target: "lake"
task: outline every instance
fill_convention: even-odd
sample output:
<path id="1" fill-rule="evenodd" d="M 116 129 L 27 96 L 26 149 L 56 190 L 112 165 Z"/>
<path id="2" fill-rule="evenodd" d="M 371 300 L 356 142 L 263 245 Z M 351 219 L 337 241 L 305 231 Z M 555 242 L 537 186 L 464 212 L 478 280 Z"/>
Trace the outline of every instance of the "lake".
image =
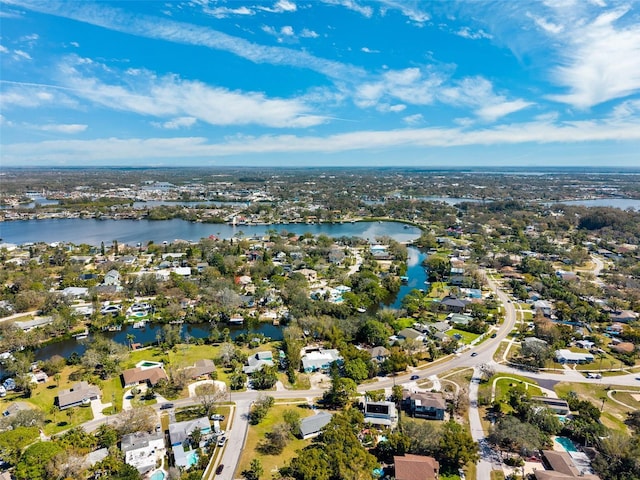
<path id="1" fill-rule="evenodd" d="M 633 209 L 640 212 L 640 199 L 616 198 L 604 198 L 602 199 L 576 200 L 549 202 L 544 205 L 559 204 L 574 205 L 578 206 L 593 207 L 608 207 L 622 209 L 622 210 Z"/>
<path id="2" fill-rule="evenodd" d="M 221 238 L 264 236 L 268 230 L 284 231 L 300 235 L 308 232 L 314 235 L 324 234 L 331 237 L 359 237 L 372 241 L 381 236 L 388 236 L 400 242 L 410 242 L 419 237 L 421 232 L 419 228 L 396 222 L 363 222 L 336 224 L 284 224 L 262 225 L 239 225 L 195 223 L 179 219 L 158 221 L 144 220 L 55 219 L 29 220 L 0 222 L 0 236 L 4 242 L 18 244 L 33 242 L 68 242 L 76 244 L 86 244 L 98 246 L 103 242 L 110 244 L 114 239 L 123 244 L 135 244 L 139 242 L 145 244 L 149 241 L 160 243 L 164 241 L 171 242 L 177 239 L 195 241 L 214 235 Z"/>

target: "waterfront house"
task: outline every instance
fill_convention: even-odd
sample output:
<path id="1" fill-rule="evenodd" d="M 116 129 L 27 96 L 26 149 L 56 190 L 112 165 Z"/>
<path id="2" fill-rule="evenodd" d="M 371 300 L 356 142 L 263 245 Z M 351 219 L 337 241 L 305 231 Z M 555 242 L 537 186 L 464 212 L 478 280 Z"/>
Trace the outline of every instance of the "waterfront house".
<path id="1" fill-rule="evenodd" d="M 327 349 L 317 348 L 319 349 L 307 350 L 301 359 L 303 368 L 306 373 L 318 371 L 327 371 L 333 362 L 340 364 L 343 362 L 343 358 L 339 354 L 338 350 L 334 349 Z"/>
<path id="2" fill-rule="evenodd" d="M 213 361 L 214 360 L 206 359 L 200 359 L 202 360 L 197 360 L 193 366 L 186 369 L 186 372 L 190 379 L 194 379 L 208 377 L 217 370 Z"/>
<path id="3" fill-rule="evenodd" d="M 466 301 L 458 299 L 457 297 L 449 295 L 443 298 L 440 303 L 443 305 L 446 310 L 450 312 L 459 313 L 463 312 L 466 307 L 467 303 Z"/>
<path id="4" fill-rule="evenodd" d="M 158 384 L 159 381 L 168 379 L 167 375 L 161 365 L 155 365 L 149 368 L 143 367 L 137 367 L 126 370 L 122 372 L 121 377 L 124 388 L 135 386 L 141 384 L 146 384 L 153 387 Z"/>
<path id="5" fill-rule="evenodd" d="M 272 351 L 262 351 L 250 356 L 247 360 L 247 365 L 242 367 L 243 373 L 250 374 L 260 370 L 265 366 L 274 366 Z"/>
<path id="6" fill-rule="evenodd" d="M 92 385 L 85 381 L 82 381 L 75 384 L 70 388 L 61 390 L 58 395 L 56 403 L 61 410 L 90 403 L 91 400 L 95 400 L 100 398 L 101 394 L 99 387 Z"/>

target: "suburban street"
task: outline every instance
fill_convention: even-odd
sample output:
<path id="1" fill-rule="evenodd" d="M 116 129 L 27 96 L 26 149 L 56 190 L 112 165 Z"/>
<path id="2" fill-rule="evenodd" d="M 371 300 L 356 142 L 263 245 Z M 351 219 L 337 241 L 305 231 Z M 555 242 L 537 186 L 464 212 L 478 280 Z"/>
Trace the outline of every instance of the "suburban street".
<path id="1" fill-rule="evenodd" d="M 506 365 L 496 363 L 493 359 L 494 352 L 516 326 L 517 318 L 517 311 L 509 297 L 488 275 L 486 281 L 502 303 L 505 310 L 504 321 L 495 332 L 495 337 L 485 339 L 482 343 L 395 377 L 380 377 L 374 382 L 359 386 L 358 392 L 363 393 L 369 390 L 389 389 L 395 385 L 409 383 L 412 375 L 418 374 L 423 378 L 461 368 L 473 368 L 474 372 L 469 387 L 469 418 L 472 436 L 480 445 L 480 460 L 478 464 L 478 479 L 489 478 L 491 469 L 500 469 L 500 462 L 496 454 L 486 442 L 477 405 L 478 388 L 480 373 L 478 366 L 489 363 L 497 372 L 515 374 L 537 380 L 544 380 L 557 382 L 569 381 L 625 387 L 640 385 L 636 378 L 639 374 L 628 374 L 600 379 L 588 379 L 578 371 L 568 370 L 561 373 L 523 371 Z M 316 388 L 307 390 L 280 390 L 265 392 L 251 390 L 229 393 L 227 400 L 236 405 L 230 427 L 226 433 L 227 441 L 221 456 L 216 452 L 213 457 L 214 464 L 209 478 L 217 478 L 221 480 L 231 480 L 238 477 L 240 472 L 235 471 L 241 456 L 249 426 L 248 415 L 252 403 L 262 392 L 280 400 L 307 398 L 312 399 L 322 396 L 324 390 Z M 92 432 L 102 424 L 114 420 L 113 416 L 106 416 L 100 419 L 92 420 L 83 424 L 86 431 Z M 194 405 L 200 403 L 196 397 L 172 400 L 176 408 Z M 220 475 L 215 475 L 215 468 L 220 464 L 225 465 Z M 153 406 L 160 413 L 160 404 Z"/>

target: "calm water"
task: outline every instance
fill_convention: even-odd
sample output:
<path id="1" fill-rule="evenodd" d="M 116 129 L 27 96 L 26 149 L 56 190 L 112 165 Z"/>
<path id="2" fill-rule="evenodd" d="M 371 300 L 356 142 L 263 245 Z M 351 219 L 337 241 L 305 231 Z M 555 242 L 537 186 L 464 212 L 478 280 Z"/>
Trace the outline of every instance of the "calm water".
<path id="1" fill-rule="evenodd" d="M 83 355 L 94 334 L 90 334 L 89 339 L 77 340 L 73 338 L 50 344 L 35 350 L 35 360 L 45 360 L 50 358 L 54 355 L 59 355 L 68 358 L 73 352 Z M 124 345 L 128 345 L 127 335 L 132 333 L 135 337 L 134 343 L 151 344 L 157 341 L 156 334 L 161 331 L 162 325 L 157 324 L 153 325 L 149 324 L 145 329 L 134 329 L 132 324 L 127 324 L 121 331 L 113 332 L 102 332 L 101 335 Z M 207 338 L 212 328 L 211 324 L 205 323 L 203 324 L 183 324 L 181 333 L 183 340 L 187 335 L 193 338 Z M 282 340 L 282 332 L 280 328 L 267 323 L 260 323 L 254 333 L 261 333 L 276 340 Z M 221 332 L 225 328 L 229 328 L 231 339 L 235 338 L 242 333 L 247 333 L 245 326 L 218 324 L 218 328 Z"/>
<path id="2" fill-rule="evenodd" d="M 608 198 L 606 199 L 578 200 L 571 201 L 553 202 L 551 204 L 561 204 L 582 206 L 591 207 L 610 207 L 624 210 L 631 209 L 638 211 L 640 211 L 640 199 L 612 198 Z"/>
<path id="3" fill-rule="evenodd" d="M 310 233 L 315 235 L 324 234 L 336 238 L 344 236 L 365 238 L 372 241 L 381 236 L 389 236 L 400 242 L 409 242 L 419 237 L 420 232 L 418 228 L 395 222 L 364 222 L 337 224 L 279 224 L 258 226 L 194 223 L 179 219 L 161 221 L 139 220 L 48 219 L 44 220 L 9 221 L 0 223 L 0 236 L 4 242 L 19 244 L 30 242 L 71 242 L 77 244 L 83 243 L 98 246 L 102 241 L 108 244 L 115 240 L 121 243 L 135 244 L 139 242 L 146 244 L 150 239 L 157 243 L 165 241 L 171 242 L 177 239 L 195 241 L 214 235 L 223 238 L 262 236 L 271 229 L 299 234 Z"/>
<path id="4" fill-rule="evenodd" d="M 422 264 L 422 262 L 426 259 L 427 255 L 414 247 L 409 247 L 408 250 L 407 271 L 406 276 L 410 277 L 407 283 L 402 285 L 397 295 L 395 301 L 388 306 L 396 309 L 401 308 L 403 299 L 411 290 L 418 289 L 426 289 L 425 283 L 427 279 L 426 271 Z"/>

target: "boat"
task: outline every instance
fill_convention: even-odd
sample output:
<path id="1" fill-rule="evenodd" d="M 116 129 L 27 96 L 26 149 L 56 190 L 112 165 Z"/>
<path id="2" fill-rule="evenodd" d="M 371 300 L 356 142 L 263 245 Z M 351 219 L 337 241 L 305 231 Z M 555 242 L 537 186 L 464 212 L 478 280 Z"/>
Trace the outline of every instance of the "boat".
<path id="1" fill-rule="evenodd" d="M 138 321 L 133 324 L 133 328 L 136 329 L 145 328 L 146 326 L 146 322 L 144 321 Z"/>
<path id="2" fill-rule="evenodd" d="M 400 280 L 402 284 L 408 284 L 409 280 L 409 277 L 407 276 L 400 276 Z"/>

